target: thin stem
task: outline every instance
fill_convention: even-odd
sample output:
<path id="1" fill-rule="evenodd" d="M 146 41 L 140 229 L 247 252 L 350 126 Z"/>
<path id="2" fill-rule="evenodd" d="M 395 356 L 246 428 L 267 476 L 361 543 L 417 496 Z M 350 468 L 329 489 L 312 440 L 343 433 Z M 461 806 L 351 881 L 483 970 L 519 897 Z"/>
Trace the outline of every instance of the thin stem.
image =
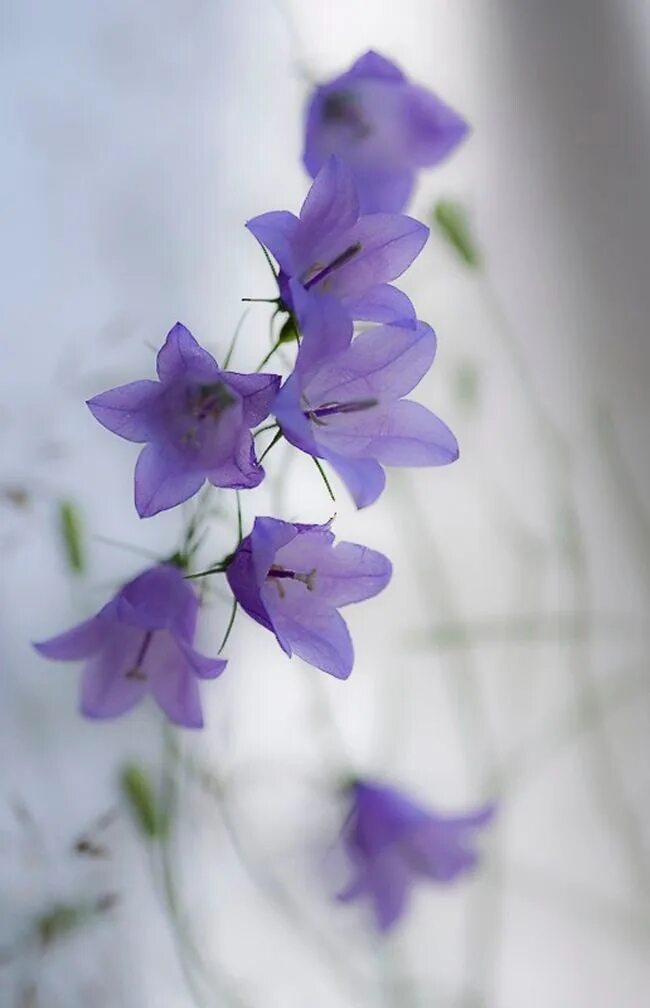
<path id="1" fill-rule="evenodd" d="M 256 239 L 263 253 L 271 271 L 275 280 L 277 281 L 277 274 L 274 266 L 267 250 L 263 244 L 257 239 Z"/>
<path id="2" fill-rule="evenodd" d="M 246 309 L 241 316 L 235 330 L 228 350 L 224 359 L 222 367 L 225 371 L 229 367 L 235 348 L 239 336 L 244 322 L 250 311 L 250 309 Z"/>
<path id="3" fill-rule="evenodd" d="M 330 497 L 333 502 L 336 502 L 336 499 L 324 469 L 318 458 L 316 456 L 312 456 L 314 462 L 317 469 L 318 470 L 327 490 Z"/>
<path id="4" fill-rule="evenodd" d="M 258 461 L 260 465 L 266 456 L 277 442 L 283 437 L 283 433 L 281 429 L 279 429 L 273 439 L 264 451 Z"/>
<path id="5" fill-rule="evenodd" d="M 229 621 L 219 648 L 217 654 L 221 654 L 228 640 L 233 627 L 237 612 L 238 607 L 238 603 L 237 599 L 233 597 L 233 602 Z"/>
<path id="6" fill-rule="evenodd" d="M 241 298 L 241 302 L 254 303 L 260 303 L 277 304 L 279 299 L 277 298 L 258 298 L 245 297 Z"/>
<path id="7" fill-rule="evenodd" d="M 254 432 L 253 437 L 256 437 L 261 434 L 269 431 L 277 429 L 279 425 L 276 423 L 272 423 L 258 429 Z"/>
<path id="8" fill-rule="evenodd" d="M 268 362 L 275 353 L 281 346 L 281 341 L 277 340 L 273 345 L 256 369 L 256 372 L 260 372 L 262 369 Z"/>
<path id="9" fill-rule="evenodd" d="M 239 490 L 236 490 L 237 523 L 238 541 L 237 545 L 239 545 L 243 538 L 242 510 L 241 505 L 241 499 Z"/>
<path id="10" fill-rule="evenodd" d="M 226 569 L 225 563 L 221 562 L 213 567 L 200 572 L 184 575 L 184 579 L 189 580 L 195 579 L 218 573 L 224 573 Z"/>

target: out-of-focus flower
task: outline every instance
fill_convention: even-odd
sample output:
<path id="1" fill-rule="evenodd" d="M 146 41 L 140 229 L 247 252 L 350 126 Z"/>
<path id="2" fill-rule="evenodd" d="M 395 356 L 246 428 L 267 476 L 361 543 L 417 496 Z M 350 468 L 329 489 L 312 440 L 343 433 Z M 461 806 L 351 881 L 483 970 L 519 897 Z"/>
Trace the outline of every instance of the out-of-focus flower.
<path id="1" fill-rule="evenodd" d="M 290 279 L 314 296 L 332 296 L 342 307 L 342 326 L 351 338 L 350 319 L 402 323 L 415 319 L 415 312 L 408 297 L 388 283 L 403 273 L 423 248 L 429 233 L 428 228 L 414 219 L 398 213 L 375 213 L 360 216 L 356 187 L 350 170 L 340 159 L 332 157 L 327 160 L 318 174 L 302 206 L 299 218 L 287 211 L 273 211 L 254 218 L 245 225 L 275 257 L 280 267 L 278 281 L 282 300 L 288 309 L 294 309 L 294 296 Z"/>
<path id="2" fill-rule="evenodd" d="M 336 546 L 329 525 L 292 524 L 269 517 L 258 517 L 249 536 L 242 541 L 227 569 L 227 578 L 234 595 L 247 613 L 260 624 L 273 632 L 286 655 L 296 654 L 307 662 L 340 679 L 346 679 L 352 670 L 354 657 L 353 647 L 346 623 L 337 611 L 340 607 L 372 597 L 382 591 L 390 579 L 392 571 L 391 563 L 385 556 L 363 546 L 341 541 Z"/>
<path id="3" fill-rule="evenodd" d="M 257 461 L 250 429 L 258 424 L 268 415 L 269 405 L 279 386 L 280 377 L 270 374 L 242 374 L 220 370 L 213 356 L 202 348 L 184 326 L 178 322 L 171 330 L 157 357 L 158 381 L 142 380 L 112 389 L 90 399 L 87 404 L 97 420 L 109 430 L 130 441 L 146 444 L 137 461 L 135 473 L 135 505 L 141 517 L 147 517 L 181 503 L 196 493 L 206 480 L 218 487 L 245 489 L 256 487 L 264 477 L 264 471 Z"/>
<path id="4" fill-rule="evenodd" d="M 458 114 L 427 89 L 409 82 L 395 64 L 373 51 L 369 51 L 354 63 L 350 70 L 316 89 L 308 105 L 303 160 L 308 173 L 314 178 L 329 156 L 335 154 L 345 160 L 354 173 L 362 211 L 366 213 L 401 211 L 409 201 L 418 169 L 439 164 L 468 133 L 468 125 Z"/>
<path id="5" fill-rule="evenodd" d="M 343 831 L 343 844 L 355 871 L 350 883 L 337 897 L 345 902 L 365 897 L 370 898 L 377 928 L 383 932 L 389 930 L 405 912 L 412 885 L 420 876 L 442 884 L 452 882 L 476 866 L 478 857 L 472 846 L 475 832 L 490 822 L 496 810 L 492 804 L 460 816 L 443 816 L 423 808 L 399 791 L 385 785 L 364 780 L 356 780 L 349 789 L 352 806 Z"/>
<path id="6" fill-rule="evenodd" d="M 97 615 L 63 634 L 35 645 L 36 649 L 47 658 L 64 661 L 87 659 L 82 675 L 81 712 L 91 718 L 111 718 L 124 714 L 150 692 L 171 722 L 185 727 L 198 728 L 204 726 L 197 679 L 215 678 L 225 669 L 226 660 L 207 658 L 192 649 L 199 607 L 197 596 L 176 567 L 163 564 L 146 571 L 124 586 Z"/>
<path id="7" fill-rule="evenodd" d="M 311 352 L 306 362 L 301 349 L 295 370 L 282 387 L 272 407 L 285 437 L 297 447 L 315 457 L 327 459 L 346 484 L 358 507 L 365 507 L 377 499 L 386 484 L 383 466 L 426 466 L 447 464 L 459 457 L 455 436 L 442 421 L 422 405 L 401 398 L 413 389 L 430 367 L 435 356 L 436 338 L 432 328 L 420 321 L 415 329 L 383 326 L 368 330 L 357 337 L 348 348 L 332 356 L 314 359 Z M 328 342 L 327 331 L 318 331 L 313 343 Z M 309 327 L 306 319 L 304 350 L 309 350 Z"/>

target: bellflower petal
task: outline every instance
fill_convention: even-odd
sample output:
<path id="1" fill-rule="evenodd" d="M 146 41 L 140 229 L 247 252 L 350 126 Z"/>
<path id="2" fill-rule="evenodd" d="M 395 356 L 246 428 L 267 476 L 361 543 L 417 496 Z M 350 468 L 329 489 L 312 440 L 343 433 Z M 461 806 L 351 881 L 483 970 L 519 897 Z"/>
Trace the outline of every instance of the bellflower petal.
<path id="1" fill-rule="evenodd" d="M 371 50 L 355 62 L 350 70 L 314 90 L 307 108 L 303 160 L 309 174 L 315 178 L 330 156 L 335 155 L 344 161 L 352 173 L 357 187 L 362 213 L 400 212 L 408 202 L 418 168 L 437 164 L 457 146 L 467 133 L 467 126 L 462 118 L 432 93 L 408 81 L 398 67 Z"/>
<path id="2" fill-rule="evenodd" d="M 396 213 L 359 214 L 355 183 L 349 167 L 335 156 L 326 160 L 313 182 L 298 219 L 285 212 L 273 212 L 250 220 L 247 226 L 272 253 L 281 267 L 278 282 L 282 306 L 300 316 L 305 309 L 307 293 L 314 312 L 320 307 L 326 313 L 326 298 L 335 297 L 349 324 L 356 318 L 375 320 L 378 311 L 380 320 L 395 320 L 397 294 L 379 288 L 400 276 L 420 252 L 428 237 L 428 228 L 412 218 Z M 415 317 L 409 301 L 404 297 L 399 307 L 398 320 Z"/>
<path id="3" fill-rule="evenodd" d="M 408 296 L 398 289 L 387 283 L 381 283 L 369 288 L 358 299 L 347 300 L 347 308 L 353 318 L 364 321 L 370 321 L 414 328 L 416 324 L 416 315 L 414 307 Z"/>
<path id="4" fill-rule="evenodd" d="M 101 647 L 106 633 L 107 624 L 100 613 L 66 632 L 48 640 L 34 644 L 35 649 L 43 656 L 52 660 L 69 661 L 87 657 L 98 651 Z"/>
<path id="5" fill-rule="evenodd" d="M 135 506 L 141 517 L 148 517 L 180 504 L 195 494 L 207 479 L 216 486 L 243 489 L 254 488 L 264 479 L 264 470 L 258 465 L 250 429 L 265 418 L 280 384 L 279 376 L 268 374 L 244 374 L 222 371 L 213 357 L 200 346 L 184 326 L 178 322 L 169 333 L 157 357 L 158 381 L 140 381 L 101 394 L 88 401 L 89 408 L 104 426 L 127 439 L 146 443 L 135 466 Z"/>
<path id="6" fill-rule="evenodd" d="M 372 50 L 370 50 L 355 61 L 349 72 L 349 76 L 363 78 L 374 77 L 401 82 L 405 80 L 405 76 L 398 66 L 382 55 Z"/>
<path id="7" fill-rule="evenodd" d="M 441 465 L 450 463 L 459 456 L 456 438 L 445 424 L 425 407 L 400 398 L 416 384 L 428 369 L 435 356 L 436 338 L 430 327 L 418 321 L 415 327 L 382 326 L 362 333 L 343 351 L 322 357 L 309 357 L 306 364 L 301 358 L 303 348 L 327 344 L 327 330 L 320 325 L 312 342 L 309 317 L 305 317 L 303 343 L 294 372 L 281 389 L 273 405 L 273 411 L 287 440 L 306 453 L 328 460 L 346 484 L 358 507 L 364 507 L 375 501 L 386 485 L 382 465 L 407 466 Z"/>
<path id="8" fill-rule="evenodd" d="M 218 366 L 213 356 L 199 345 L 190 332 L 185 326 L 177 322 L 169 332 L 164 343 L 157 356 L 157 373 L 161 383 L 172 382 L 190 376 L 210 376 L 216 372 Z"/>
<path id="9" fill-rule="evenodd" d="M 142 635 L 134 628 L 129 630 L 122 630 L 108 637 L 101 652 L 91 658 L 84 668 L 82 674 L 80 711 L 84 716 L 95 719 L 113 718 L 127 712 L 143 698 L 148 690 L 146 680 L 115 673 L 124 665 L 124 655 L 130 652 L 135 656 L 142 640 Z"/>
<path id="10" fill-rule="evenodd" d="M 81 710 L 84 715 L 93 718 L 111 718 L 126 712 L 150 692 L 171 722 L 188 727 L 201 727 L 203 723 L 197 679 L 213 678 L 222 672 L 226 663 L 223 659 L 210 659 L 196 652 L 192 646 L 198 611 L 198 599 L 177 568 L 170 565 L 160 565 L 146 571 L 124 586 L 97 616 L 64 635 L 34 646 L 45 656 L 59 660 L 88 658 L 82 673 Z"/>
<path id="11" fill-rule="evenodd" d="M 308 293 L 293 279 L 290 283 L 294 308 L 303 337 L 295 367 L 305 372 L 313 367 L 316 363 L 344 350 L 350 345 L 353 334 L 352 321 L 336 298 L 329 295 L 316 296 Z"/>
<path id="12" fill-rule="evenodd" d="M 353 226 L 359 218 L 359 205 L 356 190 L 351 172 L 341 160 L 333 157 L 328 159 L 312 185 L 300 211 L 300 238 L 309 233 L 317 233 L 323 241 L 331 234 L 339 232 Z"/>
<path id="13" fill-rule="evenodd" d="M 299 220 L 295 215 L 287 211 L 271 211 L 253 218 L 246 223 L 247 228 L 261 244 L 269 250 L 283 270 L 291 274 L 294 268 L 294 255 L 293 246 L 299 225 Z"/>
<path id="14" fill-rule="evenodd" d="M 273 626 L 280 645 L 290 657 L 294 654 L 315 667 L 339 679 L 347 679 L 351 672 L 354 660 L 353 645 L 345 622 L 334 608 L 314 602 L 304 609 L 298 606 L 286 612 L 285 607 L 278 604 L 271 594 L 272 590 L 266 589 L 267 610 L 273 614 Z"/>
<path id="15" fill-rule="evenodd" d="M 159 383 L 151 380 L 141 380 L 101 393 L 87 401 L 87 405 L 94 417 L 108 430 L 127 440 L 138 443 L 147 442 L 153 436 L 160 422 L 158 412 L 160 406 L 161 388 Z"/>
<path id="16" fill-rule="evenodd" d="M 361 509 L 371 505 L 377 500 L 385 488 L 386 480 L 385 472 L 379 463 L 371 458 L 347 458 L 337 454 L 328 453 L 327 458 L 334 469 L 345 484 L 357 508 Z"/>
<path id="17" fill-rule="evenodd" d="M 424 808 L 396 789 L 373 781 L 357 780 L 347 789 L 351 807 L 343 828 L 342 841 L 351 863 L 353 876 L 338 897 L 342 902 L 367 897 L 371 902 L 376 924 L 381 933 L 390 930 L 404 914 L 412 885 L 421 877 L 441 883 L 451 883 L 464 873 L 475 867 L 478 857 L 472 845 L 475 831 L 488 824 L 494 815 L 495 807 L 491 804 L 469 814 L 456 817 L 439 815 Z"/>
<path id="18" fill-rule="evenodd" d="M 295 654 L 324 671 L 338 678 L 346 678 L 350 673 L 354 659 L 352 643 L 345 623 L 337 611 L 337 607 L 366 599 L 383 590 L 391 576 L 391 563 L 380 554 L 355 544 L 343 543 L 336 546 L 329 526 L 305 525 L 285 522 L 266 517 L 258 517 L 249 536 L 242 541 L 226 571 L 227 579 L 236 598 L 250 616 L 275 634 L 279 644 L 289 656 Z"/>
<path id="19" fill-rule="evenodd" d="M 163 447 L 151 442 L 142 450 L 136 464 L 135 473 L 135 505 L 140 517 L 149 517 L 184 502 L 197 493 L 205 481 L 205 472 L 188 470 L 183 465 L 179 465 L 178 458 Z"/>
<path id="20" fill-rule="evenodd" d="M 277 375 L 260 373 L 248 374 L 242 374 L 228 371 L 226 372 L 229 385 L 241 396 L 243 412 L 243 422 L 248 429 L 255 427 L 264 421 L 269 414 L 271 404 L 279 389 L 282 379 Z"/>

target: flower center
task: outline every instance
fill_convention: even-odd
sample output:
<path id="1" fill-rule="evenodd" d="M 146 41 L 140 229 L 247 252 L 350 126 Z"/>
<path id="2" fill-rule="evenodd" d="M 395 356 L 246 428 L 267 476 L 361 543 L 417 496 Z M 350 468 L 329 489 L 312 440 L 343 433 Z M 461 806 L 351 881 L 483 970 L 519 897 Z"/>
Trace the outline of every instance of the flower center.
<path id="1" fill-rule="evenodd" d="M 146 680 L 147 677 L 142 668 L 142 664 L 144 660 L 151 642 L 153 634 L 153 631 L 147 631 L 144 636 L 143 641 L 136 657 L 135 664 L 127 671 L 125 675 L 127 679 Z"/>
<path id="2" fill-rule="evenodd" d="M 308 572 L 302 573 L 287 569 L 280 566 L 271 566 L 265 578 L 271 581 L 277 589 L 280 598 L 284 598 L 286 593 L 281 580 L 287 579 L 304 583 L 308 591 L 313 591 L 315 586 L 316 568 L 313 569 Z"/>
<path id="3" fill-rule="evenodd" d="M 361 251 L 362 247 L 361 242 L 356 242 L 339 255 L 334 258 L 330 263 L 324 266 L 320 263 L 315 263 L 305 272 L 301 278 L 301 282 L 307 291 L 317 284 L 326 280 L 334 272 L 342 267 Z"/>
<path id="4" fill-rule="evenodd" d="M 378 405 L 378 401 L 375 397 L 366 399 L 351 401 L 346 403 L 330 402 L 325 403 L 314 409 L 307 409 L 303 410 L 304 417 L 320 426 L 325 426 L 325 418 L 339 414 L 345 415 L 364 411 L 372 408 Z"/>
<path id="5" fill-rule="evenodd" d="M 327 95 L 322 105 L 321 114 L 322 121 L 331 125 L 341 124 L 348 127 L 351 131 L 355 140 L 361 140 L 372 133 L 372 126 L 364 116 L 359 102 L 354 92 L 350 91 L 334 91 Z"/>
<path id="6" fill-rule="evenodd" d="M 191 445 L 198 447 L 200 443 L 199 435 L 200 429 L 205 423 L 211 421 L 213 426 L 216 426 L 224 413 L 236 400 L 227 386 L 222 381 L 213 383 L 189 386 L 186 393 L 186 404 L 187 414 L 192 421 L 182 435 L 181 441 L 184 446 Z"/>

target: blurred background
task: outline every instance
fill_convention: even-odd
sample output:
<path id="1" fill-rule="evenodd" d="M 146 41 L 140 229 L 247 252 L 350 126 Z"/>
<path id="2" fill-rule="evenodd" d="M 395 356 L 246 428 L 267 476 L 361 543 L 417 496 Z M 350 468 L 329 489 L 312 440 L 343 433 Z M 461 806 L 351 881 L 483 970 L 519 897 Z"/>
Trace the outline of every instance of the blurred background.
<path id="1" fill-rule="evenodd" d="M 0 1004 L 9 1008 L 182 1008 L 193 1004 L 229 1008 L 425 1008 L 637 1008 L 650 1002 L 650 816 L 648 610 L 650 591 L 650 470 L 648 464 L 650 157 L 650 8 L 644 0 L 400 0 L 333 0 L 320 6 L 303 0 L 160 0 L 156 3 L 0 0 L 2 192 L 0 504 L 2 675 L 0 679 Z M 372 46 L 467 116 L 473 135 L 446 164 L 423 175 L 409 212 L 432 225 L 432 238 L 402 284 L 439 335 L 439 358 L 417 394 L 459 434 L 462 459 L 449 469 L 392 472 L 382 501 L 360 515 L 338 491 L 336 533 L 389 553 L 395 565 L 394 582 L 380 598 L 346 611 L 358 654 L 353 677 L 344 685 L 281 655 L 272 637 L 240 615 L 229 641 L 227 673 L 202 688 L 208 729 L 175 741 L 173 772 L 153 704 L 104 725 L 77 716 L 78 667 L 47 664 L 29 646 L 93 613 L 119 584 L 179 543 L 184 516 L 174 511 L 140 523 L 131 504 L 135 447 L 108 435 L 89 415 L 83 400 L 110 386 L 153 374 L 154 351 L 177 318 L 221 359 L 241 321 L 233 368 L 254 368 L 268 345 L 268 306 L 254 305 L 242 321 L 241 297 L 275 296 L 266 264 L 242 222 L 268 209 L 300 207 L 308 182 L 300 163 L 303 107 L 312 82 L 331 77 Z M 407 918 L 387 941 L 373 937 L 365 907 L 335 904 L 327 854 L 342 822 L 331 781 L 347 765 L 405 788 L 432 808 L 455 813 L 496 796 L 499 818 L 484 837 L 481 871 L 453 887 L 418 886 Z M 312 465 L 282 445 L 269 457 L 267 482 L 243 498 L 245 529 L 257 513 L 322 522 L 333 509 Z M 177 810 L 166 838 L 147 839 L 123 799 L 118 774 L 131 760 L 155 783 L 173 778 Z M 443 198 L 465 206 L 479 262 L 469 263 L 434 224 L 433 207 Z M 233 504 L 216 496 L 207 561 L 228 552 L 237 535 Z M 202 627 L 206 651 L 218 647 L 229 615 L 223 586 L 210 584 Z"/>

